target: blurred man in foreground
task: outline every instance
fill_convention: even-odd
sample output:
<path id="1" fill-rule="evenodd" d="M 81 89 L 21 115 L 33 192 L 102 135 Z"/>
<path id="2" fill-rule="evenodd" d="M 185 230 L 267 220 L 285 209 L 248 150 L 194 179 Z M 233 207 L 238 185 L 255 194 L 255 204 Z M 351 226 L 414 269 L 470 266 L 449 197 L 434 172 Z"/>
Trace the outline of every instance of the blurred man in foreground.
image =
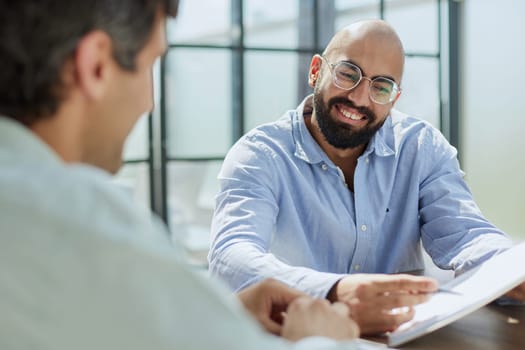
<path id="1" fill-rule="evenodd" d="M 164 227 L 148 213 L 134 206 L 126 194 L 111 184 L 111 175 L 120 168 L 124 141 L 140 115 L 152 108 L 152 65 L 166 50 L 165 21 L 167 15 L 176 16 L 178 2 L 169 0 L 0 0 L 0 257 L 0 349 L 225 349 L 354 348 L 353 343 L 336 343 L 331 339 L 350 340 L 358 336 L 358 328 L 348 316 L 348 306 L 310 298 L 275 281 L 266 281 L 238 294 L 243 306 L 269 331 L 284 336 L 280 339 L 264 332 L 247 316 L 240 303 L 221 287 L 201 278 L 178 260 L 174 250 L 168 242 Z"/>

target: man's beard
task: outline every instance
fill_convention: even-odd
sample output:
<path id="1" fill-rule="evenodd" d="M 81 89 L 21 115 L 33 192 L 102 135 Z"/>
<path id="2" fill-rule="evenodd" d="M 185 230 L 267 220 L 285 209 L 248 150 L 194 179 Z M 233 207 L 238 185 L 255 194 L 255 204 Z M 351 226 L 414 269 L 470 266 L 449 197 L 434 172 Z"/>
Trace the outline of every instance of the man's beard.
<path id="1" fill-rule="evenodd" d="M 355 148 L 361 145 L 366 145 L 372 137 L 381 127 L 383 123 L 374 124 L 377 119 L 376 113 L 365 107 L 357 107 L 354 103 L 347 99 L 342 97 L 335 97 L 329 100 L 326 105 L 323 101 L 323 94 L 316 88 L 314 92 L 313 100 L 314 104 L 314 113 L 321 132 L 328 143 L 334 147 L 340 149 L 346 149 Z M 330 114 L 330 110 L 337 104 L 344 105 L 355 109 L 360 113 L 365 115 L 368 123 L 357 131 L 353 126 L 337 121 Z"/>

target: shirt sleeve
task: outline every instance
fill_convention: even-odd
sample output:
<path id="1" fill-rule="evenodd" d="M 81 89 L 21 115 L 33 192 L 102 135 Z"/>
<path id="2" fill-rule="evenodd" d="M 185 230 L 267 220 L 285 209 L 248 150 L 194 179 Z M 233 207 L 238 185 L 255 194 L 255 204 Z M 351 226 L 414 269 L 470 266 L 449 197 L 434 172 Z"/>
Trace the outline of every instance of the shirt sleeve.
<path id="1" fill-rule="evenodd" d="M 289 265 L 269 252 L 272 238 L 275 233 L 275 225 L 279 211 L 279 194 L 281 183 L 272 171 L 278 165 L 274 160 L 274 154 L 263 144 L 243 138 L 232 148 L 225 160 L 219 176 L 220 190 L 217 196 L 214 217 L 212 223 L 212 243 L 209 255 L 210 272 L 223 280 L 234 290 L 238 291 L 262 279 L 271 277 L 316 297 L 325 298 L 331 287 L 345 275 L 317 271 L 305 267 Z"/>
<path id="2" fill-rule="evenodd" d="M 421 169 L 419 207 L 423 245 L 438 267 L 445 269 L 453 269 L 458 275 L 478 265 L 498 253 L 509 248 L 512 244 L 510 239 L 483 216 L 472 195 L 464 179 L 464 175 L 459 166 L 456 149 L 450 145 L 443 135 L 436 130 L 428 129 L 425 134 L 420 135 L 421 144 L 420 155 L 422 164 Z"/>
<path id="3" fill-rule="evenodd" d="M 296 349 L 306 350 L 353 349 L 353 343 L 341 343 L 322 337 L 307 338 L 295 344 L 266 333 L 244 310 L 237 298 L 219 283 L 212 281 L 174 258 L 170 249 L 153 245 L 145 245 L 138 242 L 103 242 L 91 244 L 86 240 L 85 249 L 97 249 L 96 261 L 91 262 L 89 270 L 96 273 L 86 278 L 85 271 L 78 269 L 79 275 L 54 306 L 54 311 L 61 313 L 60 322 L 56 319 L 45 327 L 46 344 L 50 345 L 49 349 L 64 349 L 68 348 L 83 349 L 126 349 L 130 350 L 149 349 L 165 350 L 182 349 L 204 350 L 215 349 L 243 350 L 247 349 L 262 350 L 273 349 L 277 350 Z M 83 260 L 78 265 L 87 261 Z"/>
<path id="4" fill-rule="evenodd" d="M 135 263 L 129 262 L 136 266 L 136 277 L 127 280 L 132 284 L 120 284 L 120 299 L 124 302 L 116 302 L 115 317 L 111 323 L 125 325 L 119 339 L 125 339 L 123 346 L 111 348 L 118 349 L 186 349 L 201 350 L 218 349 L 241 350 L 249 349 L 260 350 L 272 349 L 277 350 L 351 350 L 356 348 L 354 342 L 341 342 L 323 337 L 307 337 L 298 342 L 291 342 L 267 333 L 245 311 L 238 299 L 220 283 L 209 279 L 185 265 L 171 259 L 163 259 L 156 254 L 149 256 L 139 257 Z M 136 329 L 136 336 L 130 336 L 128 329 Z M 104 322 L 109 329 L 113 329 L 108 322 Z"/>

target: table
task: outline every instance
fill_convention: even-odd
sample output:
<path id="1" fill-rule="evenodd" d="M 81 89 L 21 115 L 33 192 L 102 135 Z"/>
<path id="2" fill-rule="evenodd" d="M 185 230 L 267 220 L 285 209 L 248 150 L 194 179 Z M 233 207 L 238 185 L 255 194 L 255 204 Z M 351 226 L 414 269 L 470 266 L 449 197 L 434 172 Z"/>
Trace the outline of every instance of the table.
<path id="1" fill-rule="evenodd" d="M 417 350 L 525 350 L 525 306 L 506 306 L 488 305 L 438 330 L 424 336 L 418 338 L 397 348 L 404 350 L 406 349 Z M 383 340 L 373 339 L 371 340 L 386 342 Z"/>

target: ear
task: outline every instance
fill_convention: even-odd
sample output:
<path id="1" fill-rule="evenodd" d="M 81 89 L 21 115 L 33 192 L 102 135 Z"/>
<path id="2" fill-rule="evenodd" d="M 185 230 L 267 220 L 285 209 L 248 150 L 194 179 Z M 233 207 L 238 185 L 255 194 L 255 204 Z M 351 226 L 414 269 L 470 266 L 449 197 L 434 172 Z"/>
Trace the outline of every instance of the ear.
<path id="1" fill-rule="evenodd" d="M 313 88 L 315 85 L 317 81 L 320 70 L 321 69 L 322 59 L 320 55 L 316 54 L 312 58 L 309 70 L 308 80 L 309 86 Z"/>
<path id="2" fill-rule="evenodd" d="M 88 98 L 97 100 L 103 97 L 110 86 L 112 71 L 116 66 L 112 52 L 112 41 L 108 34 L 100 30 L 96 30 L 89 33 L 82 38 L 77 46 L 75 57 L 76 76 L 79 88 L 83 91 Z"/>

